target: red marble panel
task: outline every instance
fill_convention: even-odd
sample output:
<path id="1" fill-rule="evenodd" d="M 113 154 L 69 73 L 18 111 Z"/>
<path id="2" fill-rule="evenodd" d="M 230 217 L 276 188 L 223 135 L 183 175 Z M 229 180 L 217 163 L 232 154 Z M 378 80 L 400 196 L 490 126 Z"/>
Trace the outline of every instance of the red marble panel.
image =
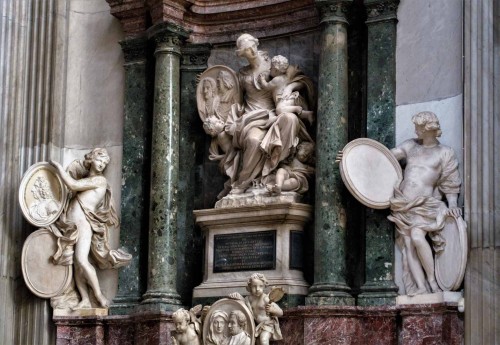
<path id="1" fill-rule="evenodd" d="M 171 337 L 171 331 L 175 329 L 170 316 L 163 315 L 153 316 L 143 316 L 136 316 L 135 339 L 134 345 L 169 345 L 173 344 Z"/>
<path id="2" fill-rule="evenodd" d="M 103 317 L 55 317 L 54 320 L 57 328 L 56 341 L 56 345 L 105 345 L 104 337 Z"/>
<path id="3" fill-rule="evenodd" d="M 106 318 L 106 330 L 105 335 L 106 345 L 134 345 L 135 326 L 130 316 L 110 316 Z"/>
<path id="4" fill-rule="evenodd" d="M 361 321 L 358 317 L 339 315 L 332 315 L 334 316 L 311 318 L 306 318 L 304 321 L 304 344 L 313 345 L 347 345 L 362 344 L 363 342 L 360 336 L 361 330 Z"/>
<path id="5" fill-rule="evenodd" d="M 275 343 L 275 344 L 298 345 L 304 345 L 304 323 L 302 318 L 289 318 L 285 317 L 280 319 L 280 326 L 283 336 L 283 340 Z"/>

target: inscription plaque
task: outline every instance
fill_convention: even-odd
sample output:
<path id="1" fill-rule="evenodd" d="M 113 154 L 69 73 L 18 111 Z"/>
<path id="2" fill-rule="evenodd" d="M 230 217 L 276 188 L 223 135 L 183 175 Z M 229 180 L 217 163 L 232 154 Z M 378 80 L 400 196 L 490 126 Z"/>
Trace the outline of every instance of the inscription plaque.
<path id="1" fill-rule="evenodd" d="M 276 268 L 276 229 L 269 231 L 264 231 L 245 233 L 214 235 L 214 260 L 213 273 L 258 270 L 271 270 Z"/>

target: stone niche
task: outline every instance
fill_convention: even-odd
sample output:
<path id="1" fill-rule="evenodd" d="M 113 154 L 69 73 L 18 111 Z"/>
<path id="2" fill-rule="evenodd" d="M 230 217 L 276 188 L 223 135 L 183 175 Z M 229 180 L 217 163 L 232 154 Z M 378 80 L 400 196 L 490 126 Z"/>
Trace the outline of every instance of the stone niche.
<path id="1" fill-rule="evenodd" d="M 312 216 L 312 206 L 299 203 L 283 203 L 278 204 L 199 210 L 194 211 L 197 223 L 202 229 L 205 239 L 204 262 L 204 275 L 202 284 L 193 289 L 193 303 L 209 302 L 224 297 L 233 292 L 238 292 L 243 295 L 247 294 L 246 288 L 249 272 L 261 272 L 268 278 L 270 286 L 281 286 L 287 294 L 284 300 L 284 304 L 296 305 L 303 301 L 308 291 L 308 285 L 303 276 L 303 255 L 304 225 Z"/>

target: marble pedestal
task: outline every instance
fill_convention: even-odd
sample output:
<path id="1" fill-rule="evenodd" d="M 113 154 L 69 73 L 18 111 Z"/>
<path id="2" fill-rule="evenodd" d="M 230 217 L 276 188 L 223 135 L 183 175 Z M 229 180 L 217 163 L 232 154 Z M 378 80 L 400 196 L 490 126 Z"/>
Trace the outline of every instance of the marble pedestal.
<path id="1" fill-rule="evenodd" d="M 194 211 L 197 223 L 203 230 L 205 237 L 204 276 L 202 284 L 196 287 L 193 292 L 193 304 L 211 302 L 236 291 L 243 295 L 247 294 L 246 287 L 248 277 L 255 272 L 263 273 L 269 281 L 269 286 L 279 286 L 284 289 L 289 302 L 285 306 L 297 305 L 304 299 L 308 292 L 308 285 L 303 276 L 302 267 L 304 224 L 312 217 L 312 207 L 306 204 L 294 203 L 273 204 L 199 210 Z"/>
<path id="2" fill-rule="evenodd" d="M 434 303 L 391 306 L 368 307 L 354 306 L 303 306 L 284 309 L 284 315 L 280 319 L 283 340 L 272 344 L 279 345 L 330 345 L 334 344 L 351 345 L 367 344 L 374 345 L 427 345 L 432 344 L 461 345 L 464 340 L 463 314 L 458 312 L 456 303 Z M 53 317 L 57 330 L 57 345 L 171 345 L 170 332 L 175 328 L 172 319 L 172 314 L 168 312 L 160 313 L 137 313 L 130 315 L 82 317 Z"/>

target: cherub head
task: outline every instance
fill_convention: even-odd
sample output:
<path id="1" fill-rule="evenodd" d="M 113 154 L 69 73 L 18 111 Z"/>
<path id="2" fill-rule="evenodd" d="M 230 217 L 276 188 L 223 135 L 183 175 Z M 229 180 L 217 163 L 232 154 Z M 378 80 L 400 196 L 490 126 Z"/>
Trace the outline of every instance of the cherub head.
<path id="1" fill-rule="evenodd" d="M 271 63 L 270 76 L 275 77 L 279 75 L 285 74 L 289 66 L 289 63 L 287 58 L 283 56 L 279 55 L 275 56 L 271 59 Z"/>
<path id="2" fill-rule="evenodd" d="M 442 133 L 440 126 L 439 121 L 436 115 L 432 112 L 428 111 L 424 111 L 416 114 L 412 116 L 412 121 L 415 125 L 415 132 L 420 139 L 424 132 L 434 132 L 436 137 L 440 137 Z"/>
<path id="3" fill-rule="evenodd" d="M 264 288 L 268 286 L 268 282 L 266 278 L 263 274 L 259 273 L 255 273 L 251 275 L 247 281 L 247 284 L 246 289 L 251 295 L 256 296 L 261 296 L 264 292 Z"/>
<path id="4" fill-rule="evenodd" d="M 246 328 L 247 321 L 245 316 L 242 311 L 238 310 L 234 310 L 230 313 L 229 318 L 229 320 L 228 325 L 229 333 L 233 336 L 238 334 L 244 331 Z"/>
<path id="5" fill-rule="evenodd" d="M 304 141 L 297 145 L 296 157 L 299 161 L 303 163 L 307 163 L 310 161 L 314 154 L 315 146 L 313 143 L 305 141 Z"/>
<path id="6" fill-rule="evenodd" d="M 185 333 L 187 330 L 189 326 L 190 316 L 188 311 L 182 308 L 181 308 L 172 314 L 172 318 L 176 329 L 178 333 Z"/>
<path id="7" fill-rule="evenodd" d="M 224 122 L 220 119 L 214 116 L 210 116 L 205 119 L 205 120 L 203 124 L 203 127 L 206 133 L 213 137 L 215 137 L 224 130 L 224 126 L 225 126 Z"/>

